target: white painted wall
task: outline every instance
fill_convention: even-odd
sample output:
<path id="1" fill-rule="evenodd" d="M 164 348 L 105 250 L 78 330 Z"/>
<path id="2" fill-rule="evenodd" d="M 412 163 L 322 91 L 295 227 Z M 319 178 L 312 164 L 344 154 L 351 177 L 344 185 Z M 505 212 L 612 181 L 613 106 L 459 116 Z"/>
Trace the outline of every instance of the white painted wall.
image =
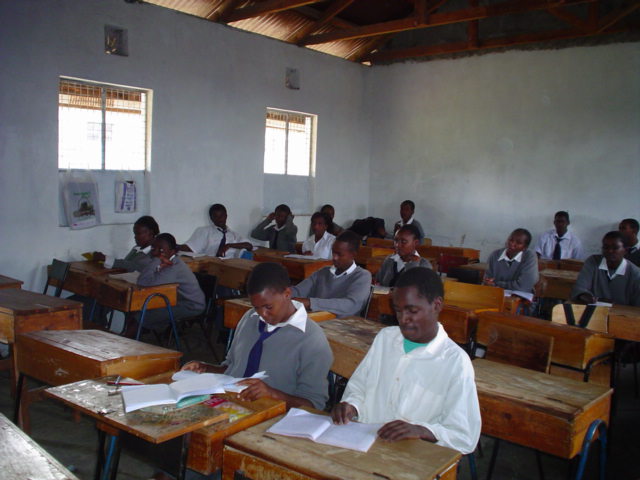
<path id="1" fill-rule="evenodd" d="M 66 260 L 78 259 L 81 252 L 96 250 L 127 252 L 132 243 L 131 225 L 110 225 L 76 232 L 58 226 L 57 135 L 57 84 L 60 75 L 153 89 L 152 169 L 150 179 L 150 213 L 157 219 L 162 230 L 174 233 L 179 241 L 185 241 L 194 228 L 207 222 L 208 205 L 220 201 L 228 207 L 230 227 L 247 234 L 261 216 L 265 108 L 269 106 L 318 114 L 316 204 L 332 201 L 338 211 L 338 221 L 366 215 L 369 201 L 369 133 L 363 95 L 365 68 L 336 58 L 239 31 L 148 4 L 127 4 L 121 0 L 4 0 L 0 2 L 0 231 L 0 273 L 25 280 L 25 288 L 40 289 L 44 282 L 44 267 L 54 257 Z M 109 56 L 103 53 L 103 31 L 105 23 L 128 29 L 130 57 Z M 284 88 L 285 67 L 298 68 L 302 87 L 297 91 Z M 308 218 L 296 219 L 301 233 L 308 230 Z"/>
<path id="2" fill-rule="evenodd" d="M 548 51 L 515 51 L 461 59 L 376 67 L 366 79 L 372 126 L 370 210 L 390 222 L 399 219 L 399 203 L 408 197 L 417 203 L 416 217 L 436 244 L 481 248 L 483 258 L 501 246 L 512 229 L 522 226 L 528 228 L 535 236 L 551 227 L 555 210 L 569 210 L 573 227 L 590 253 L 599 249 L 601 237 L 625 217 L 640 218 L 640 42 Z"/>

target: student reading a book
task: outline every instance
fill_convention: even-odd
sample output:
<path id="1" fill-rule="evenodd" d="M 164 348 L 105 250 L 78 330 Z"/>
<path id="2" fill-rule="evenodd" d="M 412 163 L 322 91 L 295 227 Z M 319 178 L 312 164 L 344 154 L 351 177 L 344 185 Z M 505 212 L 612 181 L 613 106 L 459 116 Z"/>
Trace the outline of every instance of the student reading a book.
<path id="1" fill-rule="evenodd" d="M 327 375 L 333 360 L 332 353 L 324 333 L 316 323 L 308 318 L 306 310 L 302 304 L 292 300 L 290 281 L 287 271 L 281 265 L 273 263 L 261 263 L 254 268 L 247 282 L 247 291 L 253 307 L 240 319 L 228 356 L 220 367 L 198 362 L 187 363 L 183 368 L 200 372 L 224 373 L 236 377 L 247 377 L 264 370 L 268 376 L 263 380 L 249 378 L 240 383 L 249 386 L 239 394 L 242 400 L 252 401 L 265 396 L 285 401 L 288 408 L 305 406 L 323 409 L 328 398 Z"/>
<path id="2" fill-rule="evenodd" d="M 192 252 L 210 256 L 223 257 L 239 257 L 243 249 L 251 251 L 253 247 L 251 243 L 240 235 L 227 227 L 227 211 L 225 206 L 221 204 L 213 204 L 209 210 L 209 216 L 213 225 L 198 227 L 186 243 L 178 246 L 180 251 Z"/>
<path id="3" fill-rule="evenodd" d="M 531 242 L 531 235 L 529 231 L 523 228 L 518 228 L 511 233 L 506 242 L 506 248 L 496 250 L 488 257 L 488 265 L 483 283 L 487 285 L 500 287 L 504 289 L 521 291 L 531 293 L 539 279 L 537 255 L 533 251 L 528 249 Z"/>
<path id="4" fill-rule="evenodd" d="M 274 212 L 271 213 L 251 231 L 251 236 L 256 239 L 269 242 L 269 248 L 288 252 L 295 253 L 295 246 L 297 239 L 297 227 L 293 222 L 294 217 L 289 206 L 285 204 L 281 204 L 276 207 Z"/>
<path id="5" fill-rule="evenodd" d="M 401 274 L 393 291 L 393 303 L 399 326 L 387 327 L 379 332 L 368 352 L 349 380 L 341 402 L 332 411 L 333 421 L 338 424 L 347 423 L 357 416 L 358 421 L 366 423 L 384 423 L 377 434 L 384 440 L 393 441 L 409 438 L 419 438 L 455 449 L 465 454 L 474 450 L 480 435 L 481 420 L 473 368 L 467 354 L 451 340 L 437 319 L 443 305 L 443 285 L 436 273 L 423 267 L 416 267 Z"/>
<path id="6" fill-rule="evenodd" d="M 420 233 L 415 225 L 409 224 L 401 227 L 397 230 L 394 239 L 394 243 L 395 253 L 386 257 L 375 277 L 376 283 L 382 286 L 393 287 L 400 273 L 407 270 L 418 266 L 428 268 L 432 268 L 431 263 L 419 255 L 417 248 L 420 244 Z"/>
<path id="7" fill-rule="evenodd" d="M 333 266 L 320 269 L 294 287 L 292 293 L 295 299 L 303 304 L 310 311 L 328 311 L 339 317 L 358 315 L 365 307 L 370 294 L 371 286 L 371 273 L 356 265 L 355 258 L 360 242 L 360 237 L 352 231 L 346 231 L 337 237 L 332 247 L 332 256 Z"/>
<path id="8" fill-rule="evenodd" d="M 590 304 L 599 301 L 623 305 L 640 306 L 640 269 L 624 257 L 626 253 L 623 234 L 618 231 L 610 231 L 602 238 L 602 254 L 589 256 L 580 272 L 571 296 L 574 301 Z"/>
<path id="9" fill-rule="evenodd" d="M 134 239 L 136 244 L 124 258 L 118 259 L 100 252 L 93 252 L 93 261 L 103 261 L 106 268 L 113 268 L 124 269 L 130 272 L 135 271 L 140 271 L 153 260 L 150 253 L 154 239 L 159 233 L 159 228 L 158 224 L 152 216 L 142 216 L 134 223 L 133 228 Z"/>
<path id="10" fill-rule="evenodd" d="M 327 228 L 330 222 L 329 216 L 320 212 L 315 212 L 311 218 L 311 225 L 312 235 L 302 244 L 302 253 L 306 255 L 311 255 L 318 258 L 331 259 L 332 255 L 332 246 L 336 237 L 328 232 Z"/>

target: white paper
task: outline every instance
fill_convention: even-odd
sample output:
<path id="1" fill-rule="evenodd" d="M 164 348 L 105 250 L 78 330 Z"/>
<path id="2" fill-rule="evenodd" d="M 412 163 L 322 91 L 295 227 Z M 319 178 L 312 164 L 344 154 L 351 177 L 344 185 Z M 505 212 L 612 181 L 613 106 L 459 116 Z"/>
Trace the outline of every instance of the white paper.
<path id="1" fill-rule="evenodd" d="M 289 254 L 284 256 L 284 258 L 302 259 L 311 260 L 327 260 L 323 257 L 311 255 L 293 254 Z"/>
<path id="2" fill-rule="evenodd" d="M 533 293 L 515 290 L 504 290 L 504 295 L 505 297 L 509 297 L 513 295 L 523 298 L 529 301 L 533 301 L 534 295 Z"/>
<path id="3" fill-rule="evenodd" d="M 381 285 L 376 285 L 373 287 L 373 291 L 374 293 L 383 294 L 389 294 L 391 289 L 390 287 L 380 286 Z"/>

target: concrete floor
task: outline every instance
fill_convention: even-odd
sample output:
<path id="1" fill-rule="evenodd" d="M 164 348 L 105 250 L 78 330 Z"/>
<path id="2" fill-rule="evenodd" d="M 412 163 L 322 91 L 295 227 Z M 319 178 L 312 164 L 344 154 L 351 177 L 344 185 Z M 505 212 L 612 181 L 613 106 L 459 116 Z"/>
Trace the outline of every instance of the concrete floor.
<path id="1" fill-rule="evenodd" d="M 78 423 L 74 421 L 70 410 L 53 401 L 47 400 L 31 405 L 32 438 L 63 464 L 71 468 L 80 479 L 92 479 L 95 467 L 97 435 L 93 421 L 84 416 Z M 621 372 L 617 396 L 617 410 L 610 433 L 612 439 L 608 461 L 608 478 L 618 480 L 640 480 L 640 399 L 633 396 L 633 370 L 629 364 Z M 538 479 L 535 453 L 531 450 L 502 441 L 493 479 L 534 480 Z M 157 469 L 146 458 L 123 449 L 120 462 L 118 478 L 122 480 L 148 479 Z M 551 480 L 567 478 L 568 462 L 543 453 L 542 460 L 545 478 Z M 185 355 L 185 359 L 195 358 L 214 362 L 211 351 L 199 337 L 199 330 L 195 326 L 188 336 L 191 351 Z M 0 411 L 11 419 L 13 414 L 13 402 L 10 397 L 7 371 L 0 373 Z M 479 478 L 485 478 L 494 440 L 483 436 L 481 440 L 483 456 L 476 455 Z M 597 479 L 597 468 L 596 453 L 594 449 L 585 478 Z M 463 459 L 459 472 L 459 479 L 470 479 L 467 460 Z M 221 344 L 217 346 L 222 353 L 223 348 Z"/>

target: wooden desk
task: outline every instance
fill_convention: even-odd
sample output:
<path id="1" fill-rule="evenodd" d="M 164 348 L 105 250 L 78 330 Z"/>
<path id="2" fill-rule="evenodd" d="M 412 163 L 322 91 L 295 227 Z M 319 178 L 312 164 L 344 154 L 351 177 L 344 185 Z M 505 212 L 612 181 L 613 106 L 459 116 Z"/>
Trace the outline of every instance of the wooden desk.
<path id="1" fill-rule="evenodd" d="M 320 269 L 333 264 L 332 260 L 305 258 L 285 258 L 290 252 L 285 252 L 263 248 L 259 249 L 254 252 L 254 260 L 258 262 L 272 262 L 279 263 L 284 266 L 288 273 L 290 278 L 296 283 L 301 281 L 308 277 L 315 272 Z"/>
<path id="2" fill-rule="evenodd" d="M 103 263 L 88 261 L 78 261 L 74 262 L 70 262 L 70 267 L 63 285 L 63 289 L 82 296 L 91 297 L 91 292 L 90 279 L 92 278 L 105 276 L 111 273 L 125 272 L 121 269 L 109 269 L 104 267 Z M 51 285 L 58 286 L 58 280 L 51 279 Z"/>
<path id="3" fill-rule="evenodd" d="M 89 296 L 96 299 L 100 305 L 124 312 L 136 312 L 141 310 L 146 299 L 151 295 L 155 293 L 163 294 L 168 298 L 171 305 L 175 307 L 177 300 L 177 290 L 178 284 L 167 284 L 155 286 L 143 287 L 120 279 L 112 278 L 108 276 L 99 276 L 89 277 Z M 161 298 L 155 297 L 149 303 L 147 309 L 161 308 L 165 308 L 166 304 Z"/>
<path id="4" fill-rule="evenodd" d="M 227 420 L 228 414 L 220 410 L 200 404 L 162 414 L 157 414 L 138 410 L 125 415 L 121 395 L 108 396 L 108 391 L 114 388 L 107 385 L 105 379 L 98 380 L 85 380 L 61 386 L 53 387 L 44 390 L 47 396 L 95 419 L 100 435 L 99 458 L 104 447 L 105 434 L 109 436 L 109 442 L 116 442 L 120 432 L 126 432 L 152 443 L 157 444 L 179 437 L 183 437 L 183 451 L 187 454 L 191 432 L 215 423 Z M 184 478 L 184 469 L 186 462 L 186 455 L 183 459 L 178 478 Z M 111 464 L 103 464 L 98 467 L 99 471 L 110 472 Z M 113 461 L 117 467 L 117 452 Z M 119 447 L 114 450 L 119 453 Z"/>
<path id="5" fill-rule="evenodd" d="M 470 284 L 459 282 L 444 282 L 445 300 L 445 304 L 455 306 L 473 311 L 476 313 L 487 310 L 500 311 L 504 310 L 504 291 L 502 288 L 478 285 Z"/>
<path id="6" fill-rule="evenodd" d="M 365 264 L 365 268 L 372 274 L 372 277 L 375 277 L 376 273 L 381 269 L 382 264 L 387 257 L 385 256 L 376 256 L 368 259 Z M 435 270 L 437 266 L 436 259 L 432 258 L 426 258 L 431 264 L 433 269 Z"/>
<path id="7" fill-rule="evenodd" d="M 482 419 L 482 433 L 493 436 L 566 459 L 570 459 L 579 454 L 586 431 L 593 420 L 602 419 L 609 425 L 609 413 L 612 390 L 604 386 L 587 383 L 481 359 L 473 360 Z"/>
<path id="8" fill-rule="evenodd" d="M 379 321 L 382 315 L 394 316 L 395 314 L 392 305 L 391 293 L 382 293 L 374 290 L 371 299 L 367 316 L 370 319 Z M 457 282 L 458 279 L 446 277 L 442 279 L 444 284 Z"/>
<path id="9" fill-rule="evenodd" d="M 224 325 L 226 328 L 235 329 L 243 315 L 249 310 L 253 308 L 248 298 L 235 298 L 237 299 L 226 300 L 224 303 Z M 317 312 L 309 312 L 308 317 L 316 322 L 321 322 L 336 318 L 336 316 L 329 312 L 319 311 Z"/>
<path id="10" fill-rule="evenodd" d="M 230 437 L 225 440 L 223 472 L 223 480 L 234 480 L 236 472 L 242 472 L 243 478 L 256 479 L 283 479 L 292 480 L 315 479 L 343 479 L 360 480 L 376 478 L 414 480 L 424 480 L 431 479 L 452 480 L 456 478 L 457 466 L 461 456 L 459 452 L 427 442 L 416 440 L 407 440 L 396 442 L 388 442 L 376 441 L 367 453 L 363 453 L 315 443 L 309 440 L 266 433 L 267 428 L 283 417 L 278 417 L 250 428 Z"/>
<path id="11" fill-rule="evenodd" d="M 476 249 L 458 247 L 436 246 L 432 246 L 420 245 L 417 250 L 422 257 L 430 257 L 439 258 L 441 254 L 464 257 L 468 258 L 472 262 L 477 262 L 479 259 L 480 251 Z"/>
<path id="12" fill-rule="evenodd" d="M 540 296 L 546 298 L 556 298 L 566 300 L 571 299 L 571 292 L 576 282 L 579 272 L 577 271 L 570 270 L 548 269 L 548 268 L 540 271 L 539 273 L 542 284 L 542 288 Z"/>
<path id="13" fill-rule="evenodd" d="M 457 268 L 470 270 L 479 271 L 480 281 L 484 277 L 485 273 L 488 268 L 488 263 L 484 262 L 480 262 L 476 263 L 472 263 L 458 266 Z"/>
<path id="14" fill-rule="evenodd" d="M 14 279 L 10 277 L 2 275 L 0 275 L 0 289 L 14 288 L 21 289 L 21 287 L 24 282 L 20 280 Z"/>
<path id="15" fill-rule="evenodd" d="M 609 309 L 608 324 L 608 334 L 618 339 L 640 342 L 640 307 L 627 306 L 621 305 L 615 305 Z"/>
<path id="16" fill-rule="evenodd" d="M 355 262 L 359 265 L 366 266 L 368 260 L 373 257 L 385 257 L 394 253 L 396 249 L 392 248 L 378 247 L 364 246 L 360 246 L 355 257 Z"/>
<path id="17" fill-rule="evenodd" d="M 258 262 L 251 260 L 240 258 L 234 258 L 222 259 L 215 257 L 199 257 L 188 263 L 191 270 L 195 272 L 206 273 L 216 276 L 219 285 L 236 290 L 244 290 L 249 275 Z"/>
<path id="18" fill-rule="evenodd" d="M 42 480 L 79 480 L 76 476 L 70 472 L 61 464 L 28 436 L 7 419 L 4 415 L 0 414 L 0 471 L 4 480 L 23 480 L 27 479 Z"/>

